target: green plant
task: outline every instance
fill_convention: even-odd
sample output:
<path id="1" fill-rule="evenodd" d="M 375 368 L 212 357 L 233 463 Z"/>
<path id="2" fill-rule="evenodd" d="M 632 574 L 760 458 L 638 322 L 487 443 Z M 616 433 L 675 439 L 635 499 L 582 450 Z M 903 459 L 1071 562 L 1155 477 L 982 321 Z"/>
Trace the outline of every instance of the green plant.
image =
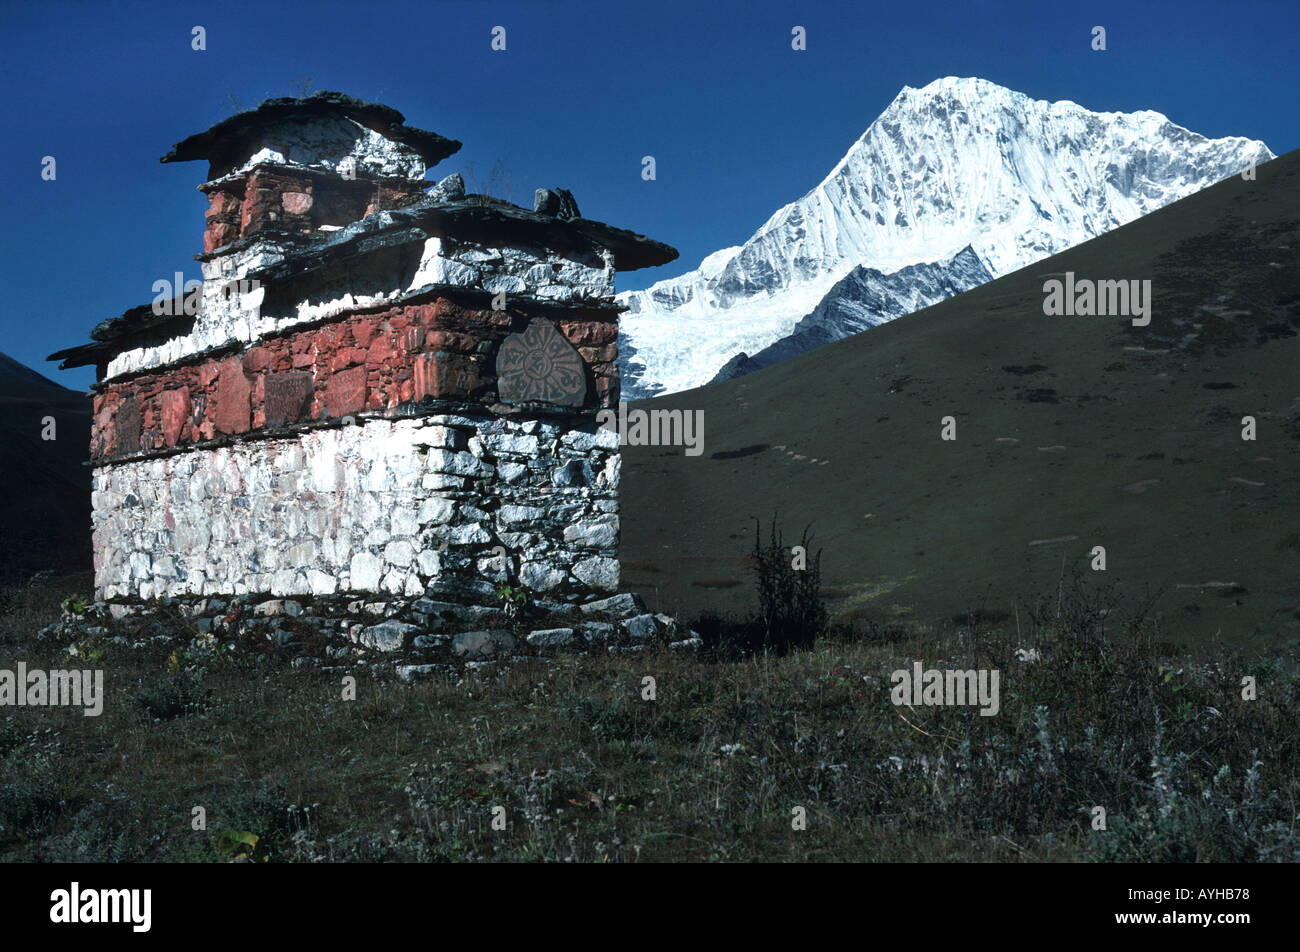
<path id="1" fill-rule="evenodd" d="M 69 789 L 69 775 L 65 764 L 43 752 L 0 762 L 0 824 L 0 844 L 42 836 L 59 817 L 76 806 L 75 797 Z"/>
<path id="2" fill-rule="evenodd" d="M 256 834 L 249 831 L 227 830 L 218 835 L 217 850 L 232 861 L 260 859 L 264 863 L 270 858 L 266 854 L 258 855 L 256 853 L 260 837 Z"/>
<path id="3" fill-rule="evenodd" d="M 105 650 L 93 638 L 72 644 L 73 653 L 77 659 L 97 665 L 105 656 Z"/>
<path id="4" fill-rule="evenodd" d="M 1158 674 L 1164 684 L 1170 687 L 1173 693 L 1177 693 L 1187 686 L 1182 683 L 1174 683 L 1174 679 L 1184 673 L 1182 668 L 1175 669 L 1172 665 L 1165 664 L 1161 664 L 1158 670 Z"/>
<path id="5" fill-rule="evenodd" d="M 174 649 L 168 657 L 167 666 L 169 672 L 196 671 L 203 668 L 231 662 L 236 649 L 232 643 L 222 644 L 209 634 L 201 635 L 196 638 L 191 647 L 182 647 Z"/>
<path id="6" fill-rule="evenodd" d="M 242 784 L 232 795 L 216 803 L 213 815 L 224 817 L 223 826 L 230 824 L 218 837 L 215 847 L 222 856 L 237 860 L 242 856 L 252 861 L 265 862 L 274 858 L 278 861 L 286 857 L 295 834 L 310 832 L 312 809 L 289 801 L 284 785 L 262 778 L 255 783 Z"/>
<path id="7" fill-rule="evenodd" d="M 515 588 L 504 584 L 498 586 L 496 594 L 502 605 L 502 611 L 507 621 L 514 621 L 517 617 L 528 605 L 528 595 L 524 590 Z"/>
<path id="8" fill-rule="evenodd" d="M 821 595 L 820 550 L 813 556 L 808 555 L 811 539 L 806 526 L 797 547 L 787 549 L 774 519 L 770 528 L 768 544 L 763 543 L 760 523 L 756 520 L 755 546 L 753 556 L 757 577 L 760 619 L 764 628 L 764 646 L 780 655 L 792 648 L 810 646 L 826 631 L 828 615 Z"/>
<path id="9" fill-rule="evenodd" d="M 70 595 L 62 600 L 61 604 L 62 616 L 63 620 L 78 620 L 83 618 L 88 608 L 88 606 L 84 599 L 75 595 Z"/>
<path id="10" fill-rule="evenodd" d="M 73 641 L 69 646 L 69 653 L 79 661 L 97 664 L 102 661 L 106 654 L 105 646 L 106 638 L 103 632 L 97 632 Z"/>

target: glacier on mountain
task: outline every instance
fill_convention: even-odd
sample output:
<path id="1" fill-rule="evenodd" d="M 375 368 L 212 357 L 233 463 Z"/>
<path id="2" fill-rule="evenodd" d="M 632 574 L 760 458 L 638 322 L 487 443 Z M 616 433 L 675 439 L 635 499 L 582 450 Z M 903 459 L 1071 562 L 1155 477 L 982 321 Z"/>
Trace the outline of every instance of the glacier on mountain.
<path id="1" fill-rule="evenodd" d="M 716 382 L 744 375 L 936 303 L 992 280 L 993 276 L 971 246 L 946 261 L 908 266 L 887 274 L 859 264 L 831 288 L 809 315 L 801 319 L 790 334 L 752 355 L 743 352 L 723 366 L 710 382 Z"/>

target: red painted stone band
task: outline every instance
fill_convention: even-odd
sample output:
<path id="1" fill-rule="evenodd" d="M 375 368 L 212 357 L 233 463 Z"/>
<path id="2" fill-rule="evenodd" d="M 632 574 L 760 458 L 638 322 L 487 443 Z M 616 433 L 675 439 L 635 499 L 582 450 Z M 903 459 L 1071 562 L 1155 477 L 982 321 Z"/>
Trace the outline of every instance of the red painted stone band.
<path id="1" fill-rule="evenodd" d="M 94 398 L 95 423 L 90 456 L 94 462 L 208 441 L 215 438 L 337 418 L 365 411 L 385 410 L 428 399 L 491 403 L 498 399 L 494 357 L 502 339 L 525 328 L 530 320 L 550 322 L 576 351 L 590 380 L 587 410 L 618 405 L 617 316 L 600 310 L 563 318 L 539 317 L 516 310 L 497 311 L 464 307 L 442 296 L 432 302 L 346 316 L 326 325 L 264 339 L 241 354 L 210 358 L 141 375 L 106 387 Z"/>

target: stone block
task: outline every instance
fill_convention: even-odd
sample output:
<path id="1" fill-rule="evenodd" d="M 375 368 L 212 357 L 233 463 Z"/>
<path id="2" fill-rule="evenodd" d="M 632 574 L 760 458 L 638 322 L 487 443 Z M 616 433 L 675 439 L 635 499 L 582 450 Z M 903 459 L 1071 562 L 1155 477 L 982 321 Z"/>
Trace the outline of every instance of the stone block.
<path id="1" fill-rule="evenodd" d="M 587 615 L 604 614 L 617 618 L 626 618 L 645 613 L 646 607 L 640 596 L 634 593 L 621 593 L 613 596 L 584 604 L 581 608 L 582 612 Z"/>
<path id="2" fill-rule="evenodd" d="M 460 633 L 452 639 L 452 651 L 458 657 L 468 661 L 484 661 L 513 650 L 518 646 L 518 640 L 508 632 L 503 630 L 487 630 Z"/>
<path id="3" fill-rule="evenodd" d="M 670 616 L 647 613 L 623 620 L 621 626 L 632 641 L 645 641 L 666 640 L 677 634 L 677 624 Z"/>
<path id="4" fill-rule="evenodd" d="M 607 515 L 594 519 L 583 519 L 565 526 L 564 531 L 564 541 L 585 548 L 605 549 L 617 546 L 619 533 L 617 517 Z"/>
<path id="5" fill-rule="evenodd" d="M 242 364 L 245 371 L 251 374 L 257 374 L 266 370 L 271 362 L 273 354 L 269 348 L 258 346 L 250 349 L 243 355 Z"/>
<path id="6" fill-rule="evenodd" d="M 334 374 L 330 379 L 326 388 L 325 407 L 330 418 L 337 418 L 360 412 L 365 407 L 366 389 L 366 376 L 367 372 L 365 367 L 357 367 Z"/>
<path id="7" fill-rule="evenodd" d="M 563 583 L 566 577 L 565 572 L 554 566 L 544 562 L 535 561 L 521 563 L 519 571 L 519 577 L 522 584 L 528 588 L 540 592 L 548 591 Z"/>
<path id="8" fill-rule="evenodd" d="M 377 591 L 384 562 L 377 557 L 369 553 L 359 552 L 352 556 L 350 564 L 350 573 L 351 577 L 350 588 L 354 591 Z"/>
<path id="9" fill-rule="evenodd" d="M 216 401 L 212 413 L 212 419 L 217 432 L 229 435 L 247 432 L 250 427 L 250 405 L 251 385 L 243 371 L 241 358 L 233 357 L 222 362 L 217 383 Z"/>
<path id="10" fill-rule="evenodd" d="M 407 665 L 400 665 L 396 668 L 396 672 L 401 681 L 412 682 L 426 679 L 441 671 L 452 670 L 451 665 L 425 664 L 409 664 Z"/>
<path id="11" fill-rule="evenodd" d="M 498 392 L 502 401 L 507 403 L 544 402 L 567 407 L 582 407 L 586 402 L 588 391 L 586 368 L 580 355 L 558 331 L 549 319 L 532 319 L 523 332 L 511 335 L 502 342 L 497 357 Z"/>
<path id="12" fill-rule="evenodd" d="M 394 652 L 402 649 L 408 635 L 412 635 L 419 630 L 417 626 L 391 620 L 362 629 L 357 640 L 362 646 L 384 652 Z"/>
<path id="13" fill-rule="evenodd" d="M 112 426 L 113 435 L 110 441 L 111 452 L 118 454 L 132 453 L 140 451 L 142 431 L 142 417 L 140 404 L 138 398 L 132 397 L 122 401 L 113 417 Z"/>
<path id="14" fill-rule="evenodd" d="M 313 379 L 311 374 L 301 371 L 267 375 L 264 382 L 264 409 L 266 426 L 273 427 L 304 420 L 309 416 L 313 393 Z"/>
<path id="15" fill-rule="evenodd" d="M 573 628 L 558 628 L 533 631 L 526 638 L 526 642 L 535 647 L 559 647 L 574 644 L 578 639 Z"/>
<path id="16" fill-rule="evenodd" d="M 175 446 L 187 429 L 191 407 L 189 389 L 169 389 L 162 392 L 160 396 L 160 403 L 164 441 L 167 447 Z"/>
<path id="17" fill-rule="evenodd" d="M 421 353 L 414 361 L 413 372 L 414 399 L 418 400 L 432 399 L 469 398 L 477 394 L 485 385 L 478 362 L 468 355 L 444 352 Z"/>

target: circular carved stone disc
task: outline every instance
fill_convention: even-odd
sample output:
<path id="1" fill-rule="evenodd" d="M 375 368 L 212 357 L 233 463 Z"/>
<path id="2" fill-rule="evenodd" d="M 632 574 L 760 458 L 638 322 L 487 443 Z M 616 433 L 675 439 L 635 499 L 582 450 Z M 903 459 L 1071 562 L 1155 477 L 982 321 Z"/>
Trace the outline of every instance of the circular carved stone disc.
<path id="1" fill-rule="evenodd" d="M 533 319 L 522 333 L 510 335 L 502 342 L 497 356 L 498 392 L 501 400 L 508 403 L 542 401 L 561 406 L 578 408 L 585 405 L 588 388 L 584 364 L 580 355 L 547 319 Z"/>

